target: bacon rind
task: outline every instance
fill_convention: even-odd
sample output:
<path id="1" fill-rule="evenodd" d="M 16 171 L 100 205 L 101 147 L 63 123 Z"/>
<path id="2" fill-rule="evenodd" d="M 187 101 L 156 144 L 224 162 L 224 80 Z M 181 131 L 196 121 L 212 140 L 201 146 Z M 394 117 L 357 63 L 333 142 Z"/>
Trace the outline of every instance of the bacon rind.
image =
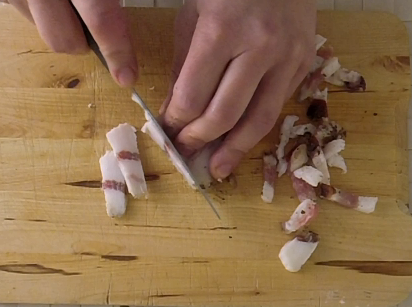
<path id="1" fill-rule="evenodd" d="M 315 189 L 313 187 L 303 180 L 295 177 L 292 173 L 291 175 L 292 183 L 293 188 L 296 193 L 299 200 L 299 201 L 303 202 L 304 200 L 309 199 L 315 202 L 317 198 Z"/>
<path id="2" fill-rule="evenodd" d="M 284 232 L 288 234 L 296 231 L 309 224 L 317 215 L 319 211 L 318 205 L 314 201 L 307 199 L 300 203 L 297 207 L 292 215 L 288 221 L 282 223 L 282 228 Z"/>
<path id="3" fill-rule="evenodd" d="M 377 197 L 370 197 L 360 196 L 341 190 L 329 185 L 321 184 L 317 190 L 319 197 L 335 202 L 347 208 L 355 209 L 355 210 L 366 213 L 371 213 L 375 210 L 378 199 Z"/>

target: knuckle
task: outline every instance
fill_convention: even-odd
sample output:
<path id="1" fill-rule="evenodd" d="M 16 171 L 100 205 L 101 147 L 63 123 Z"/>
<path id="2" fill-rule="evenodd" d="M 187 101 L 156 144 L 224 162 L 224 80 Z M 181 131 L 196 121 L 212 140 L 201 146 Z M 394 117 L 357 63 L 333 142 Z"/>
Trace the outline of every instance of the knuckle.
<path id="1" fill-rule="evenodd" d="M 192 148 L 200 148 L 205 144 L 210 141 L 205 134 L 200 133 L 199 131 L 192 130 L 188 132 L 187 137 Z"/>

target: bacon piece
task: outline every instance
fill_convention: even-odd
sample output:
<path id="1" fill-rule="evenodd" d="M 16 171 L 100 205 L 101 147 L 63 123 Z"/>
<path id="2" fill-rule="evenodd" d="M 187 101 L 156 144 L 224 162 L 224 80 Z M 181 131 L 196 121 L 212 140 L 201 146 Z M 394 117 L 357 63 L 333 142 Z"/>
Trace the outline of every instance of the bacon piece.
<path id="1" fill-rule="evenodd" d="M 112 151 L 107 151 L 99 160 L 100 167 L 102 175 L 102 188 L 104 192 L 105 199 L 106 205 L 106 209 L 108 216 L 113 217 L 119 217 L 123 216 L 126 210 L 126 198 L 125 194 L 126 190 L 125 181 L 124 177 L 119 167 L 117 159 L 115 155 Z"/>
<path id="2" fill-rule="evenodd" d="M 378 199 L 377 197 L 370 197 L 358 196 L 354 194 L 347 192 L 326 184 L 321 184 L 317 190 L 319 197 L 335 202 L 345 207 L 354 209 L 358 211 L 366 213 L 370 213 L 374 212 Z"/>
<path id="3" fill-rule="evenodd" d="M 325 59 L 317 55 L 316 55 L 313 64 L 312 62 L 312 67 L 310 68 L 309 73 L 313 73 L 314 72 L 320 68 L 321 68 L 325 60 Z"/>
<path id="4" fill-rule="evenodd" d="M 187 160 L 187 164 L 194 177 L 196 178 L 201 188 L 209 188 L 213 181 L 213 178 L 210 172 L 209 166 L 210 158 L 221 144 L 224 138 L 219 138 L 215 140 L 206 144 L 201 150 L 197 152 L 188 159 Z"/>
<path id="5" fill-rule="evenodd" d="M 297 207 L 287 222 L 282 223 L 282 228 L 284 232 L 288 234 L 296 231 L 305 226 L 309 224 L 310 221 L 314 219 L 317 215 L 319 210 L 318 206 L 313 200 L 307 199 L 300 203 Z"/>
<path id="6" fill-rule="evenodd" d="M 321 73 L 325 78 L 329 78 L 339 70 L 341 66 L 339 62 L 337 57 L 332 57 L 330 58 L 329 58 L 323 62 L 322 67 Z"/>
<path id="7" fill-rule="evenodd" d="M 316 33 L 315 38 L 316 50 L 318 50 L 324 45 L 327 40 L 326 38 L 321 35 L 317 34 Z"/>
<path id="8" fill-rule="evenodd" d="M 118 159 L 120 169 L 122 172 L 125 179 L 128 190 L 134 198 L 140 198 L 143 196 L 148 197 L 147 187 L 137 145 L 136 130 L 134 127 L 126 123 L 119 125 L 108 132 L 106 136 Z"/>
<path id="9" fill-rule="evenodd" d="M 173 145 L 168 143 L 168 142 L 163 136 L 156 124 L 155 124 L 145 112 L 145 116 L 147 121 L 143 126 L 141 130 L 143 133 L 148 134 L 157 145 L 165 152 L 166 152 L 170 160 L 178 171 L 181 173 L 189 185 L 194 189 L 196 189 L 196 185 L 190 175 L 186 170 L 179 158 L 171 149 Z"/>
<path id="10" fill-rule="evenodd" d="M 312 162 L 315 168 L 319 170 L 323 175 L 321 182 L 326 184 L 330 184 L 330 176 L 326 159 L 324 155 L 323 151 L 319 145 L 311 154 L 312 160 Z"/>
<path id="11" fill-rule="evenodd" d="M 313 201 L 317 200 L 316 192 L 314 188 L 306 182 L 303 180 L 296 177 L 292 174 L 291 173 L 292 184 L 293 188 L 295 191 L 299 200 L 299 201 L 303 202 L 305 200 L 309 199 Z"/>
<path id="12" fill-rule="evenodd" d="M 302 166 L 301 168 L 297 169 L 292 173 L 295 177 L 303 180 L 312 186 L 315 187 L 323 180 L 323 173 L 321 172 L 317 169 L 311 166 Z"/>
<path id="13" fill-rule="evenodd" d="M 300 90 L 300 94 L 299 99 L 300 102 L 303 101 L 308 98 L 311 98 L 318 89 L 320 85 L 324 80 L 324 78 L 322 74 L 322 68 L 318 68 L 318 69 L 314 71 L 314 72 L 307 75 Z"/>
<path id="14" fill-rule="evenodd" d="M 329 167 L 333 167 L 341 169 L 343 174 L 347 173 L 347 167 L 344 159 L 340 154 L 336 154 L 327 159 L 327 162 Z"/>
<path id="15" fill-rule="evenodd" d="M 307 144 L 301 144 L 294 150 L 291 156 L 289 166 L 289 171 L 292 173 L 296 170 L 300 168 L 308 162 L 307 148 Z"/>
<path id="16" fill-rule="evenodd" d="M 336 139 L 326 144 L 323 150 L 324 152 L 325 157 L 327 160 L 331 157 L 341 152 L 345 147 L 345 140 L 343 139 Z"/>
<path id="17" fill-rule="evenodd" d="M 304 124 L 295 126 L 291 129 L 290 136 L 291 139 L 296 137 L 299 136 L 305 135 L 306 133 L 315 134 L 316 130 L 316 128 L 313 124 L 309 123 L 310 124 Z"/>
<path id="18" fill-rule="evenodd" d="M 366 89 L 366 82 L 363 76 L 359 73 L 355 71 L 351 71 L 345 68 L 339 68 L 334 74 L 329 77 L 325 78 L 325 81 L 331 84 L 342 87 L 344 86 L 351 91 L 357 91 L 362 89 L 364 92 Z"/>
<path id="19" fill-rule="evenodd" d="M 323 146 L 328 143 L 334 140 L 339 139 L 345 139 L 346 137 L 346 131 L 338 124 L 333 121 L 331 121 L 327 118 L 323 118 L 322 120 L 322 124 L 318 126 L 315 136 L 318 141 L 320 146 Z"/>
<path id="20" fill-rule="evenodd" d="M 300 235 L 296 237 L 292 240 L 287 242 L 280 250 L 279 257 L 286 270 L 293 272 L 298 272 L 307 261 L 313 253 L 317 247 L 319 242 L 319 236 L 315 233 L 310 231 L 305 235 Z"/>
<path id="21" fill-rule="evenodd" d="M 293 128 L 294 124 L 299 118 L 298 116 L 292 115 L 287 115 L 284 120 L 281 127 L 280 136 L 280 142 L 276 151 L 276 154 L 278 161 L 277 169 L 278 173 L 278 177 L 280 177 L 287 171 L 287 167 L 288 165 L 285 159 L 285 147 L 288 142 L 290 138 L 292 128 Z"/>
<path id="22" fill-rule="evenodd" d="M 277 176 L 276 171 L 277 160 L 276 159 L 272 154 L 267 154 L 269 155 L 264 155 L 263 160 L 263 167 L 264 183 L 261 196 L 263 201 L 267 203 L 271 203 L 273 201 L 274 195 L 274 188 Z"/>

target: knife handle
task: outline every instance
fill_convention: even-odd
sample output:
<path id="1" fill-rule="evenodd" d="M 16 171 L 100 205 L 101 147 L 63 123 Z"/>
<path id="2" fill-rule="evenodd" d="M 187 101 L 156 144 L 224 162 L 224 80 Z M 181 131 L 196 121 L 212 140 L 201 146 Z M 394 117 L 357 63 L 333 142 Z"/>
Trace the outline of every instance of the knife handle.
<path id="1" fill-rule="evenodd" d="M 81 24 L 87 42 L 89 46 L 99 59 L 104 66 L 105 66 L 108 71 L 109 69 L 107 63 L 102 53 L 101 52 L 99 47 L 88 28 L 76 8 L 73 4 L 72 1 L 69 1 L 70 4 Z"/>

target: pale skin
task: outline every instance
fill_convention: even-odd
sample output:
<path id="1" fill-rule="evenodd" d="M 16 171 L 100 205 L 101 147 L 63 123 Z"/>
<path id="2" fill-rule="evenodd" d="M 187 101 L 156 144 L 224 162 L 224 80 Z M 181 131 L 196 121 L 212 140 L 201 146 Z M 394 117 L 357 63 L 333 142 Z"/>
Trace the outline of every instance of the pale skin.
<path id="1" fill-rule="evenodd" d="M 225 141 L 212 157 L 210 163 L 211 174 L 217 179 L 225 178 L 236 168 L 243 156 L 255 146 L 274 126 L 284 103 L 293 93 L 309 70 L 315 54 L 316 0 L 187 0 L 177 17 L 175 31 L 175 52 L 169 93 L 160 110 L 167 132 L 174 140 L 177 148 L 184 155 L 189 156 L 209 142 L 225 134 Z M 72 0 L 100 47 L 114 79 L 120 86 L 129 87 L 137 81 L 138 67 L 128 24 L 118 0 Z M 79 22 L 67 0 L 9 0 L 23 15 L 35 24 L 41 37 L 53 51 L 73 54 L 88 52 L 88 47 Z M 62 37 L 61 33 L 72 33 Z"/>

